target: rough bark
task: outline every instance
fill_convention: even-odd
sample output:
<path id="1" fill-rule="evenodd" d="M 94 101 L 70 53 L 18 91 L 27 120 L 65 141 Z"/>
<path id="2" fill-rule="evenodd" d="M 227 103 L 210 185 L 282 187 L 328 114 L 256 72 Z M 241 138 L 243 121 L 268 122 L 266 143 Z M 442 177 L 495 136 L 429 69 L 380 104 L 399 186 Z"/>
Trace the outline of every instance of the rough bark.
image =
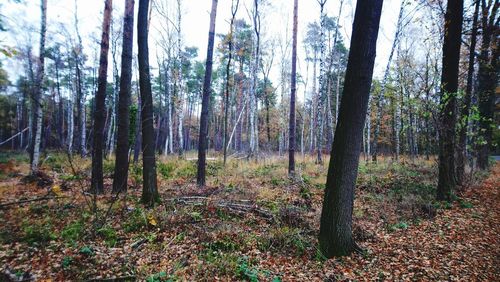
<path id="1" fill-rule="evenodd" d="M 437 200 L 451 200 L 456 186 L 455 160 L 454 156 L 455 152 L 456 105 L 456 97 L 458 89 L 459 62 L 460 56 L 461 37 L 463 13 L 463 0 L 448 1 L 445 17 L 445 32 L 443 44 L 442 70 L 441 83 L 440 112 L 439 141 L 439 177 L 437 191 Z"/>
<path id="2" fill-rule="evenodd" d="M 92 160 L 92 170 L 91 189 L 93 193 L 104 193 L 103 180 L 103 155 L 104 135 L 105 101 L 106 97 L 107 75 L 108 62 L 109 40 L 109 36 L 112 7 L 112 0 L 106 0 L 105 2 L 104 15 L 102 27 L 101 48 L 100 52 L 98 76 L 98 88 L 95 97 L 95 106 L 93 119 L 93 137 Z"/>
<path id="3" fill-rule="evenodd" d="M 358 0 L 354 19 L 352 37 L 343 93 L 339 113 L 339 120 L 337 125 L 333 142 L 322 211 L 319 239 L 320 249 L 323 255 L 328 258 L 335 256 L 347 255 L 358 248 L 352 236 L 352 217 L 354 194 L 354 187 L 356 182 L 363 131 L 366 115 L 374 64 L 378 31 L 383 0 Z"/>
<path id="4" fill-rule="evenodd" d="M 204 186 L 205 182 L 206 158 L 208 129 L 209 111 L 209 102 L 211 90 L 211 82 L 213 58 L 214 41 L 215 31 L 215 25 L 217 9 L 217 0 L 212 0 L 212 7 L 210 15 L 210 21 L 208 37 L 207 55 L 203 88 L 202 105 L 200 121 L 200 127 L 198 151 L 197 186 Z"/>
<path id="5" fill-rule="evenodd" d="M 491 0 L 487 4 L 485 0 L 481 0 L 482 4 L 482 37 L 481 50 L 478 59 L 479 63 L 478 74 L 478 103 L 481 119 L 479 123 L 479 144 L 477 149 L 478 153 L 477 164 L 480 169 L 484 170 L 489 168 L 489 157 L 492 144 L 492 132 L 494 112 L 495 89 L 497 85 L 498 77 L 498 60 L 500 49 L 498 46 L 500 39 L 498 35 L 498 20 L 496 16 L 500 3 L 499 1 L 494 1 L 494 5 Z"/>
<path id="6" fill-rule="evenodd" d="M 153 121 L 153 108 L 151 87 L 149 66 L 148 43 L 148 12 L 149 0 L 139 0 L 137 27 L 138 41 L 138 53 L 139 73 L 140 93 L 142 105 L 141 109 L 142 137 L 143 167 L 143 187 L 141 201 L 145 206 L 153 206 L 159 199 L 157 188 L 155 152 L 155 145 Z"/>
<path id="7" fill-rule="evenodd" d="M 295 104 L 296 92 L 297 88 L 296 77 L 297 53 L 297 40 L 298 18 L 298 0 L 294 0 L 293 28 L 292 55 L 292 64 L 290 85 L 291 87 L 290 105 L 289 118 L 289 161 L 288 172 L 289 176 L 295 176 L 295 163 L 296 131 Z"/>
<path id="8" fill-rule="evenodd" d="M 127 0 L 124 13 L 123 32 L 122 50 L 121 59 L 121 66 L 120 87 L 118 99 L 118 111 L 117 122 L 118 126 L 117 131 L 117 141 L 115 167 L 113 185 L 113 192 L 125 191 L 127 189 L 127 185 L 129 161 L 129 140 L 130 112 L 129 108 L 130 104 L 131 89 L 132 67 L 133 35 L 134 13 L 134 0 Z"/>
<path id="9" fill-rule="evenodd" d="M 476 0 L 474 13 L 473 16 L 472 30 L 471 35 L 469 51 L 468 66 L 467 82 L 461 113 L 460 127 L 457 148 L 457 159 L 456 161 L 457 185 L 463 185 L 465 181 L 465 168 L 467 149 L 466 149 L 468 125 L 473 85 L 475 58 L 477 39 L 478 21 L 480 1 Z"/>

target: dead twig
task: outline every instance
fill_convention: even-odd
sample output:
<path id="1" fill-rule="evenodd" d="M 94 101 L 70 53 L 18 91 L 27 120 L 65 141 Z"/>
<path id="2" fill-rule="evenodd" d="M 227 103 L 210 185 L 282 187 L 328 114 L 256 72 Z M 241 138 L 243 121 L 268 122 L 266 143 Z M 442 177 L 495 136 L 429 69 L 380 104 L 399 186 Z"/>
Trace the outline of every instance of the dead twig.
<path id="1" fill-rule="evenodd" d="M 6 208 L 6 207 L 14 205 L 18 205 L 31 202 L 35 202 L 54 199 L 69 198 L 66 196 L 60 196 L 56 197 L 50 196 L 45 196 L 43 197 L 42 197 L 31 199 L 22 200 L 8 203 L 0 204 L 0 209 Z"/>

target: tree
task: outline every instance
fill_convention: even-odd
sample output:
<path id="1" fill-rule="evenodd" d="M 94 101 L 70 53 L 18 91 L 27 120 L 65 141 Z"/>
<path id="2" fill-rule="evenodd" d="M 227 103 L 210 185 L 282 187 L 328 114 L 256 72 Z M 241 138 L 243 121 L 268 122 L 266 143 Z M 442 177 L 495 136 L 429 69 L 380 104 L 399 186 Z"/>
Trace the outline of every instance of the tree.
<path id="1" fill-rule="evenodd" d="M 323 151 L 323 128 L 324 100 L 326 96 L 326 84 L 325 51 L 326 51 L 325 44 L 325 32 L 326 16 L 324 12 L 324 7 L 327 0 L 316 0 L 320 6 L 320 38 L 319 36 L 320 44 L 320 64 L 319 87 L 317 104 L 316 121 L 316 129 L 317 153 L 316 164 L 323 164 L 322 156 Z"/>
<path id="2" fill-rule="evenodd" d="M 402 32 L 403 24 L 403 17 L 406 1 L 402 1 L 399 12 L 396 28 L 395 34 L 392 45 L 387 64 L 385 70 L 380 92 L 376 102 L 377 107 L 376 122 L 374 133 L 372 148 L 372 161 L 377 162 L 378 146 L 380 127 L 382 118 L 382 103 L 384 95 L 390 72 L 390 68 L 394 52 L 399 42 L 400 37 Z"/>
<path id="3" fill-rule="evenodd" d="M 224 112 L 225 110 L 224 117 L 224 139 L 223 160 L 223 164 L 226 165 L 228 144 L 228 120 L 229 100 L 230 70 L 232 58 L 233 48 L 233 33 L 235 17 L 239 6 L 239 0 L 232 0 L 231 13 L 232 16 L 230 22 L 230 31 L 228 37 L 228 59 L 226 67 L 226 78 L 225 93 Z"/>
<path id="4" fill-rule="evenodd" d="M 357 176 L 360 151 L 373 71 L 380 18 L 383 0 L 359 0 L 356 5 L 356 9 L 353 26 L 349 57 L 347 66 L 343 93 L 339 111 L 339 118 L 333 142 L 322 211 L 319 239 L 320 249 L 323 255 L 328 257 L 347 255 L 358 248 L 352 237 L 352 217 L 354 194 L 354 188 Z"/>
<path id="5" fill-rule="evenodd" d="M 455 189 L 456 183 L 455 158 L 455 140 L 456 118 L 456 99 L 458 88 L 458 81 L 461 39 L 463 12 L 463 0 L 457 0 L 453 1 L 449 0 L 447 6 L 445 17 L 445 24 L 444 28 L 445 32 L 443 44 L 442 68 L 441 83 L 439 141 L 439 177 L 437 191 L 437 200 L 450 200 Z"/>
<path id="6" fill-rule="evenodd" d="M 497 13 L 500 6 L 499 1 L 489 1 L 481 0 L 482 12 L 481 22 L 482 32 L 482 40 L 478 59 L 479 63 L 478 74 L 478 103 L 481 119 L 479 123 L 479 134 L 480 138 L 479 142 L 477 163 L 479 168 L 483 170 L 489 168 L 489 157 L 492 144 L 492 137 L 493 119 L 494 115 L 493 111 L 495 98 L 495 90 L 497 86 L 498 76 L 498 58 L 500 54 L 500 38 L 498 35 L 498 20 Z"/>
<path id="7" fill-rule="evenodd" d="M 104 14 L 102 27 L 101 46 L 99 61 L 98 82 L 98 88 L 95 97 L 95 106 L 93 120 L 94 135 L 93 136 L 92 161 L 92 169 L 91 190 L 95 193 L 104 193 L 103 180 L 103 154 L 104 134 L 105 104 L 107 80 L 108 57 L 109 43 L 109 36 L 112 7 L 112 0 L 106 0 L 105 3 Z"/>
<path id="8" fill-rule="evenodd" d="M 200 121 L 200 129 L 198 149 L 198 158 L 197 181 L 198 186 L 205 186 L 206 153 L 208 140 L 207 139 L 208 133 L 209 107 L 209 103 L 211 88 L 211 82 L 213 58 L 214 41 L 215 31 L 215 25 L 217 9 L 217 0 L 212 0 L 212 7 L 210 15 L 210 23 L 208 37 L 207 55 L 203 88 L 202 105 Z"/>
<path id="9" fill-rule="evenodd" d="M 42 105 L 42 101 L 44 74 L 45 60 L 44 62 L 45 54 L 45 42 L 46 36 L 47 14 L 47 0 L 41 0 L 41 18 L 40 41 L 40 45 L 37 76 L 34 83 L 36 83 L 32 100 L 33 119 L 32 128 L 32 141 L 31 139 L 32 147 L 31 154 L 32 154 L 30 170 L 31 174 L 35 174 L 38 170 L 38 165 L 40 154 L 43 116 Z"/>
<path id="10" fill-rule="evenodd" d="M 296 76 L 297 54 L 297 37 L 298 15 L 298 0 L 294 0 L 293 30 L 292 55 L 292 59 L 291 82 L 290 81 L 291 89 L 290 103 L 289 124 L 289 161 L 288 172 L 289 176 L 294 176 L 295 172 L 295 164 L 296 130 L 295 108 L 296 88 L 297 90 Z"/>
<path id="11" fill-rule="evenodd" d="M 141 109 L 142 135 L 143 171 L 143 189 L 141 198 L 141 202 L 145 205 L 152 206 L 159 200 L 159 196 L 157 188 L 155 152 L 155 143 L 153 121 L 153 108 L 151 86 L 149 66 L 148 43 L 148 12 L 149 0 L 139 0 L 137 27 L 138 41 L 139 85 L 140 83 Z"/>
<path id="12" fill-rule="evenodd" d="M 256 93 L 257 87 L 258 71 L 260 63 L 260 43 L 261 21 L 261 17 L 259 9 L 259 0 L 254 0 L 254 8 L 252 12 L 253 22 L 254 26 L 255 42 L 253 57 L 253 61 L 252 65 L 251 74 L 252 80 L 249 100 L 249 120 L 250 126 L 249 149 L 248 157 L 257 156 L 259 149 L 258 117 L 258 108 L 257 97 Z"/>
<path id="13" fill-rule="evenodd" d="M 132 68 L 133 33 L 134 13 L 134 0 L 127 0 L 126 2 L 123 25 L 123 33 L 121 66 L 120 87 L 118 101 L 118 111 L 117 122 L 118 126 L 117 131 L 117 141 L 115 167 L 113 185 L 113 192 L 123 191 L 127 189 L 127 185 L 129 161 L 129 137 L 130 131 L 129 127 L 130 123 L 130 102 L 131 90 Z"/>
<path id="14" fill-rule="evenodd" d="M 461 108 L 461 120 L 458 134 L 457 155 L 456 167 L 457 179 L 457 184 L 462 185 L 464 184 L 465 178 L 464 180 L 466 157 L 466 149 L 467 133 L 470 110 L 472 95 L 474 73 L 475 57 L 477 39 L 478 23 L 480 0 L 476 0 L 473 18 L 472 28 L 469 51 L 467 77 L 467 81 L 463 104 Z"/>

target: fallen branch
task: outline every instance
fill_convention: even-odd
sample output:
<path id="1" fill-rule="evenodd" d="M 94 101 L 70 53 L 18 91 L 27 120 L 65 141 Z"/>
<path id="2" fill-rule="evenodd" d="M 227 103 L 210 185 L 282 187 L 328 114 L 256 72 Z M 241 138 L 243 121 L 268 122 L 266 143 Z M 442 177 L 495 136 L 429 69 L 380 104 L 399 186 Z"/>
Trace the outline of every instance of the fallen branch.
<path id="1" fill-rule="evenodd" d="M 274 215 L 269 211 L 261 208 L 247 200 L 241 200 L 237 202 L 215 201 L 211 202 L 211 204 L 219 208 L 224 208 L 237 213 L 253 213 L 264 218 L 269 221 L 274 221 Z M 194 196 L 188 197 L 172 198 L 164 200 L 176 203 L 196 205 L 206 205 L 209 199 L 208 197 Z M 241 204 L 243 203 L 251 203 L 249 204 Z"/>
<path id="2" fill-rule="evenodd" d="M 24 131 L 28 130 L 29 127 L 26 127 L 26 128 L 16 134 L 5 140 L 1 142 L 0 141 L 0 146 L 4 144 L 13 139 L 24 132 Z"/>
<path id="3" fill-rule="evenodd" d="M 116 281 L 135 281 L 137 280 L 136 276 L 128 275 L 130 276 L 125 276 L 109 278 L 95 278 L 87 280 L 85 281 L 91 282 L 89 281 L 98 282 L 104 282 L 111 281 L 109 282 Z"/>
<path id="4" fill-rule="evenodd" d="M 67 196 L 61 196 L 55 197 L 49 196 L 45 196 L 43 197 L 42 197 L 31 199 L 22 200 L 8 203 L 0 204 L 0 209 L 10 206 L 14 205 L 18 205 L 26 203 L 33 202 L 41 201 L 54 199 L 67 198 Z"/>

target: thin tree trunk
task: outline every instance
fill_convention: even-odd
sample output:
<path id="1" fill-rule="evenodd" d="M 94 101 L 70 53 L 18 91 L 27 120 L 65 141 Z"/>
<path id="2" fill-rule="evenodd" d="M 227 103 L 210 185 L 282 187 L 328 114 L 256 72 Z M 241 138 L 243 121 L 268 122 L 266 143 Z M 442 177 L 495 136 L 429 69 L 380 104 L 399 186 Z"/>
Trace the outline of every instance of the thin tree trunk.
<path id="1" fill-rule="evenodd" d="M 319 239 L 320 249 L 323 255 L 328 257 L 347 255 L 358 248 L 352 236 L 352 217 L 354 194 L 354 187 L 356 182 L 363 131 L 366 115 L 374 64 L 376 47 L 382 4 L 383 0 L 358 0 L 354 19 L 350 50 L 345 79 L 344 92 L 340 106 L 339 119 L 333 142 L 322 211 Z"/>
<path id="2" fill-rule="evenodd" d="M 123 26 L 123 38 L 122 43 L 120 87 L 118 99 L 118 111 L 117 122 L 118 126 L 117 131 L 117 141 L 115 165 L 113 185 L 113 192 L 126 191 L 127 187 L 129 160 L 128 154 L 129 156 L 130 112 L 131 81 L 132 77 L 132 62 L 133 40 L 134 10 L 134 0 L 127 0 L 125 8 Z"/>
<path id="3" fill-rule="evenodd" d="M 292 59 L 291 80 L 290 84 L 291 88 L 290 104 L 289 121 L 289 161 L 288 172 L 289 176 L 294 177 L 295 175 L 295 156 L 296 130 L 295 107 L 295 102 L 297 86 L 296 79 L 297 52 L 297 40 L 298 18 L 298 0 L 294 0 L 293 30 L 292 55 Z"/>
<path id="4" fill-rule="evenodd" d="M 225 110 L 224 117 L 224 138 L 223 159 L 223 163 L 225 167 L 227 159 L 228 139 L 228 120 L 229 98 L 230 72 L 230 68 L 232 59 L 233 47 L 233 31 L 235 18 L 238 8 L 239 4 L 239 0 L 236 0 L 236 2 L 232 1 L 231 11 L 232 17 L 231 16 L 230 27 L 228 47 L 228 61 L 226 67 L 226 78 L 225 93 L 224 112 Z"/>
<path id="5" fill-rule="evenodd" d="M 159 196 L 157 188 L 156 169 L 154 136 L 153 117 L 153 108 L 151 87 L 149 67 L 148 44 L 148 12 L 149 0 L 140 0 L 139 3 L 137 28 L 138 40 L 138 51 L 139 73 L 140 90 L 142 106 L 141 111 L 142 133 L 143 170 L 143 189 L 141 198 L 141 202 L 147 206 L 152 206 L 159 201 Z"/>
<path id="6" fill-rule="evenodd" d="M 319 86 L 317 106 L 316 119 L 316 146 L 317 154 L 315 163 L 319 164 L 323 163 L 322 157 L 323 149 L 323 120 L 324 100 L 326 96 L 326 81 L 325 77 L 326 73 L 325 64 L 325 39 L 324 41 L 325 33 L 325 24 L 326 16 L 324 12 L 324 6 L 327 0 L 317 0 L 320 6 L 320 65 Z"/>
<path id="7" fill-rule="evenodd" d="M 34 91 L 35 95 L 33 104 L 34 106 L 33 110 L 35 114 L 34 116 L 33 137 L 33 156 L 30 169 L 30 174 L 35 174 L 38 170 L 38 166 L 40 155 L 40 149 L 42 130 L 43 115 L 42 108 L 42 101 L 44 74 L 44 70 L 45 66 L 44 62 L 45 56 L 45 43 L 46 35 L 47 13 L 47 0 L 41 0 L 41 22 L 40 41 L 40 45 L 38 67 L 35 89 Z"/>
<path id="8" fill-rule="evenodd" d="M 109 36 L 112 7 L 112 0 L 106 0 L 105 2 L 104 15 L 102 29 L 101 45 L 98 76 L 98 89 L 95 96 L 95 103 L 93 127 L 92 169 L 91 191 L 96 194 L 104 192 L 103 181 L 103 160 L 104 126 L 105 102 L 106 97 L 107 75 L 108 62 L 109 40 Z"/>
<path id="9" fill-rule="evenodd" d="M 498 78 L 498 59 L 500 52 L 499 43 L 500 45 L 500 38 L 498 35 L 498 22 L 497 13 L 500 6 L 499 1 L 488 1 L 487 5 L 485 0 L 481 0 L 482 4 L 482 37 L 481 50 L 478 59 L 479 64 L 478 75 L 478 89 L 477 89 L 479 101 L 478 105 L 481 118 L 479 124 L 479 139 L 477 164 L 480 169 L 484 170 L 489 168 L 489 157 L 492 144 L 492 135 L 494 124 L 494 115 L 495 95 Z"/>
<path id="10" fill-rule="evenodd" d="M 210 21 L 208 37 L 207 55 L 203 88 L 202 105 L 200 121 L 199 146 L 198 147 L 198 158 L 197 181 L 198 186 L 205 186 L 206 171 L 206 158 L 208 129 L 209 111 L 209 103 L 211 88 L 211 82 L 213 58 L 214 41 L 215 31 L 215 25 L 217 9 L 217 0 L 212 0 L 212 7 L 210 15 Z"/>
<path id="11" fill-rule="evenodd" d="M 406 7 L 406 1 L 402 1 L 398 17 L 395 35 L 384 74 L 379 95 L 376 101 L 377 109 L 376 117 L 376 121 L 372 146 L 372 161 L 375 162 L 377 161 L 378 147 L 378 141 L 380 132 L 380 128 L 382 117 L 382 112 L 383 108 L 382 106 L 382 102 L 384 98 L 386 85 L 389 77 L 392 58 L 397 45 L 398 45 L 400 35 L 402 32 L 402 25 L 404 10 L 405 5 Z"/>

